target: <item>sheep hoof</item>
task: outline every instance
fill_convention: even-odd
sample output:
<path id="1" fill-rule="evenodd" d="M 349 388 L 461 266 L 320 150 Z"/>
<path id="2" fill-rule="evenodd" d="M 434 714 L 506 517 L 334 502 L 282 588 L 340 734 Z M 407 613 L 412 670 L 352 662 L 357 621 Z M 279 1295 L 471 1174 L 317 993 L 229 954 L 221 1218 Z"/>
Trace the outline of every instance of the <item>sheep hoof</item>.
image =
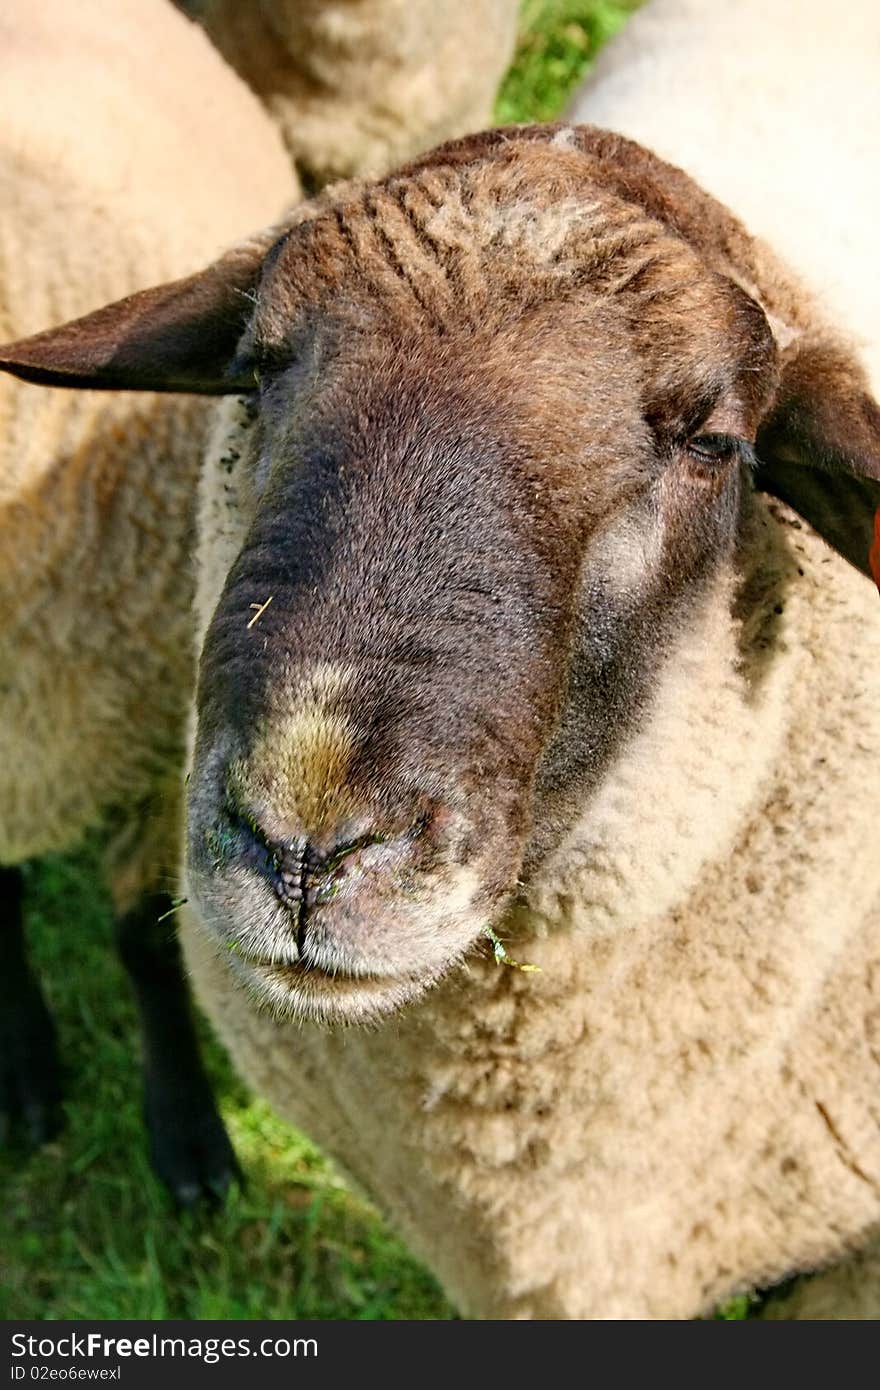
<path id="1" fill-rule="evenodd" d="M 27 1148 L 36 1149 L 55 1137 L 63 1126 L 60 1071 L 53 1023 L 39 991 L 35 987 L 12 1005 L 5 1001 L 0 1022 L 0 1149 L 12 1141 L 23 1140 Z"/>
<path id="2" fill-rule="evenodd" d="M 224 1202 L 233 1183 L 242 1181 L 242 1175 L 231 1143 L 211 1097 L 178 1094 L 173 1097 L 148 1095 L 145 1113 L 153 1169 L 180 1208 L 191 1209 L 205 1204 L 216 1206 Z"/>

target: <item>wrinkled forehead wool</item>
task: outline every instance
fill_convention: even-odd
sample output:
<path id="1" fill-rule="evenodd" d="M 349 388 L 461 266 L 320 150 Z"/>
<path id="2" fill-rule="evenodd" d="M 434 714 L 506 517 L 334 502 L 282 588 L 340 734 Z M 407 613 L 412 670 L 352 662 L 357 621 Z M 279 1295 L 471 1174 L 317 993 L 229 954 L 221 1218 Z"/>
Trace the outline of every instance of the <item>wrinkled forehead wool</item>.
<path id="1" fill-rule="evenodd" d="M 753 294 L 773 263 L 769 252 L 755 245 L 735 219 L 672 166 L 661 165 L 640 148 L 605 132 L 577 132 L 566 145 L 550 140 L 541 128 L 490 133 L 447 147 L 378 184 L 340 184 L 304 208 L 267 257 L 255 325 L 257 333 L 271 342 L 294 298 L 309 305 L 358 275 L 362 288 L 401 306 L 414 299 L 439 322 L 464 317 L 478 307 L 502 321 L 518 303 L 565 296 L 588 284 L 593 291 L 649 299 L 674 280 L 677 295 L 684 295 L 715 273 L 730 278 Z M 797 304 L 771 284 L 759 285 L 769 308 L 787 322 L 798 322 Z"/>
<path id="2" fill-rule="evenodd" d="M 492 340 L 503 338 L 509 355 L 502 368 L 539 391 L 567 365 L 583 372 L 587 358 L 606 365 L 606 396 L 617 381 L 626 392 L 618 361 L 622 349 L 642 359 L 641 405 L 648 417 L 689 401 L 698 416 L 703 404 L 734 385 L 748 413 L 763 401 L 775 383 L 775 341 L 761 304 L 783 325 L 797 318 L 783 293 L 777 293 L 770 256 L 764 265 L 739 225 L 677 172 L 644 160 L 641 150 L 592 131 L 589 149 L 548 143 L 542 131 L 466 140 L 381 183 L 340 185 L 304 208 L 266 256 L 242 353 L 267 372 L 295 361 L 299 370 L 324 369 L 346 342 L 349 355 L 407 343 L 403 356 L 413 358 L 413 335 L 419 337 L 419 364 L 445 370 L 443 344 L 460 355 L 449 376 L 491 379 Z M 591 309 L 592 322 L 563 317 L 520 331 L 530 311 L 553 305 Z M 706 204 L 704 218 L 694 214 L 688 200 Z"/>
<path id="3" fill-rule="evenodd" d="M 512 170 L 508 161 L 490 160 L 461 170 L 429 169 L 373 186 L 343 188 L 328 208 L 315 207 L 313 218 L 291 229 L 267 259 L 254 326 L 258 336 L 270 342 L 284 327 L 285 313 L 294 297 L 301 306 L 350 289 L 356 275 L 358 300 L 368 295 L 404 312 L 421 312 L 443 326 L 489 311 L 493 321 L 505 322 L 513 308 L 565 296 L 583 285 L 611 294 L 626 288 L 635 271 L 663 265 L 692 281 L 701 276 L 700 259 L 659 221 L 605 190 L 585 199 L 583 160 L 578 156 L 550 159 L 542 149 L 540 157 L 522 156 L 523 169 Z"/>

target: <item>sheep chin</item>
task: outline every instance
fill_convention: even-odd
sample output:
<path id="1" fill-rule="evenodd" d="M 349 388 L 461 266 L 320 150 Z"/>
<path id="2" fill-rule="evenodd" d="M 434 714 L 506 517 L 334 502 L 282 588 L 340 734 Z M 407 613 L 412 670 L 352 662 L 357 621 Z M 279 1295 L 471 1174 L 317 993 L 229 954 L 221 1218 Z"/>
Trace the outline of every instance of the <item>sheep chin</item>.
<path id="1" fill-rule="evenodd" d="M 308 1023 L 326 1027 L 373 1026 L 417 1001 L 460 963 L 461 953 L 444 965 L 419 978 L 380 976 L 347 977 L 294 966 L 267 966 L 232 957 L 229 965 L 238 982 L 242 984 L 260 1012 L 270 1013 L 277 1022 Z"/>

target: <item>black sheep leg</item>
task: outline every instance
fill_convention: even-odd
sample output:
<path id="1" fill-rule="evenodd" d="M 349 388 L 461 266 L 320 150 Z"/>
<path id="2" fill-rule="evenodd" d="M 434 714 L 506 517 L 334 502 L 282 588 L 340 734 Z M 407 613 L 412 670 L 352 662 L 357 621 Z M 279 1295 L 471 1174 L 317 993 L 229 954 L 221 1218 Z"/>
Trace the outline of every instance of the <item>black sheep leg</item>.
<path id="1" fill-rule="evenodd" d="M 26 1140 L 34 1147 L 52 1138 L 62 1126 L 61 1083 L 54 1025 L 36 978 L 28 962 L 23 921 L 23 875 L 18 867 L 0 867 L 0 1145 L 4 1145 L 18 1121 L 22 1124 Z"/>
<path id="2" fill-rule="evenodd" d="M 210 1083 L 202 1065 L 180 953 L 174 929 L 171 898 L 163 894 L 149 894 L 116 922 L 116 938 L 120 955 L 132 982 L 140 1017 L 144 1056 L 145 1115 L 153 1167 L 179 1203 L 189 1208 L 203 1198 L 222 1199 L 238 1172 L 235 1156 L 214 1101 Z"/>

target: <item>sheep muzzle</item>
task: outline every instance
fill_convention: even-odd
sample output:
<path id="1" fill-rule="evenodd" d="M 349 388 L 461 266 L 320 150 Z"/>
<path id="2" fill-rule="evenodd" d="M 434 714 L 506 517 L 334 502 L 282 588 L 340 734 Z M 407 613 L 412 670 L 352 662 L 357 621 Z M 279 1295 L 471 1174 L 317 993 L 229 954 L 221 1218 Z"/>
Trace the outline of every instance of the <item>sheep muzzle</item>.
<path id="1" fill-rule="evenodd" d="M 279 1012 L 333 1021 L 358 1020 L 395 1008 L 427 987 L 463 955 L 515 881 L 521 840 L 515 804 L 504 817 L 495 806 L 476 816 L 454 778 L 447 775 L 444 795 L 439 776 L 422 775 L 431 794 L 419 793 L 377 769 L 372 792 L 363 767 L 371 762 L 365 749 L 359 772 L 347 745 L 345 758 L 316 757 L 315 745 L 284 741 L 295 719 L 273 723 L 243 758 L 215 757 L 196 767 L 192 780 L 189 849 L 190 888 L 242 981 Z"/>
<path id="2" fill-rule="evenodd" d="M 327 404 L 319 389 L 313 416 L 301 406 L 295 436 L 288 415 L 263 411 L 265 453 L 274 461 L 255 506 L 248 539 L 231 569 L 203 645 L 198 701 L 199 728 L 190 787 L 188 883 L 205 920 L 245 982 L 279 1011 L 334 1020 L 368 1017 L 412 998 L 460 960 L 515 889 L 527 834 L 534 774 L 557 715 L 567 672 L 555 656 L 564 645 L 575 605 L 583 527 L 579 512 L 553 511 L 554 492 L 534 486 L 527 452 L 509 421 L 423 369 L 412 373 L 400 358 L 346 383 L 347 408 L 337 402 L 329 431 Z"/>

